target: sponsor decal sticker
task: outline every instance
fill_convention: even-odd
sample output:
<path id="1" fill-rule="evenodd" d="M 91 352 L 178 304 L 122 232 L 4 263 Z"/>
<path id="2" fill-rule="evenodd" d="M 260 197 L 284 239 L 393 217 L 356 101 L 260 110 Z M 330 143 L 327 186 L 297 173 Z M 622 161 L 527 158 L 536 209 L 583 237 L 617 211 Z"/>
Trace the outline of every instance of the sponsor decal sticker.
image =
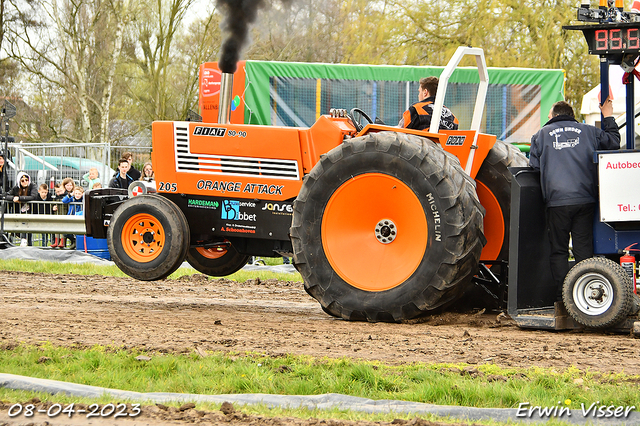
<path id="1" fill-rule="evenodd" d="M 464 135 L 451 135 L 450 137 L 449 135 L 445 144 L 447 146 L 462 146 L 466 140 L 466 136 Z"/>
<path id="2" fill-rule="evenodd" d="M 262 210 L 265 211 L 270 211 L 276 215 L 292 215 L 293 211 L 293 207 L 289 204 L 279 203 L 266 203 Z"/>
<path id="3" fill-rule="evenodd" d="M 223 200 L 222 202 L 221 219 L 228 220 L 241 221 L 245 221 L 256 222 L 256 214 L 251 214 L 241 211 L 240 207 L 255 208 L 255 203 L 249 202 L 241 202 L 237 200 Z"/>
<path id="4" fill-rule="evenodd" d="M 218 201 L 206 200 L 192 199 L 188 199 L 187 201 L 187 205 L 188 207 L 197 208 L 212 209 L 216 209 L 220 206 Z"/>
<path id="5" fill-rule="evenodd" d="M 193 133 L 194 136 L 203 136 L 220 137 L 224 137 L 226 134 L 226 128 L 216 127 L 195 126 Z"/>

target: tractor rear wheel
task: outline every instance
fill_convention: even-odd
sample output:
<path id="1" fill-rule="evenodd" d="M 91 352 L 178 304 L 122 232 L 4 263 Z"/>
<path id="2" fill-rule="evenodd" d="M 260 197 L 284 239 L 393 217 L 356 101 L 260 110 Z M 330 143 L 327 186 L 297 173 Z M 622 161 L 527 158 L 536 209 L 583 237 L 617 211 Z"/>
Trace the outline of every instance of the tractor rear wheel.
<path id="1" fill-rule="evenodd" d="M 187 253 L 187 261 L 193 268 L 202 273 L 210 276 L 214 276 L 218 277 L 230 275 L 239 270 L 248 262 L 249 256 L 238 253 L 234 247 L 229 242 L 218 246 L 208 248 L 200 247 L 190 248 Z"/>
<path id="2" fill-rule="evenodd" d="M 577 322 L 585 326 L 593 328 L 604 328 L 613 326 L 623 320 L 630 312 L 634 305 L 633 281 L 618 263 L 606 258 L 595 257 L 579 262 L 568 272 L 563 284 L 563 301 L 569 315 Z"/>
<path id="3" fill-rule="evenodd" d="M 460 167 L 457 159 L 446 154 L 440 146 L 425 138 L 394 132 L 379 132 L 346 141 L 323 156 L 306 178 L 295 202 L 292 226 L 290 232 L 294 250 L 294 264 L 303 277 L 306 291 L 319 302 L 326 312 L 343 319 L 396 322 L 409 319 L 454 301 L 461 296 L 476 271 L 484 240 L 482 229 L 483 208 L 478 202 L 473 184 Z"/>
<path id="4" fill-rule="evenodd" d="M 528 165 L 528 160 L 524 154 L 514 146 L 501 140 L 497 140 L 481 166 L 476 177 L 478 198 L 486 211 L 484 218 L 484 230 L 487 241 L 481 255 L 481 260 L 508 260 L 509 244 L 509 234 L 512 176 L 508 167 L 523 167 Z"/>
<path id="5" fill-rule="evenodd" d="M 475 177 L 477 194 L 481 204 L 485 209 L 484 222 L 484 231 L 487 242 L 481 254 L 480 260 L 487 263 L 493 273 L 500 277 L 501 272 L 506 278 L 506 271 L 502 262 L 508 261 L 509 255 L 509 239 L 512 173 L 507 168 L 512 167 L 523 167 L 528 165 L 528 158 L 514 146 L 498 139 L 489 152 Z M 476 286 L 465 294 L 464 298 L 457 304 L 457 308 L 464 310 L 474 308 L 496 309 L 505 306 L 506 287 L 501 287 Z"/>
<path id="6" fill-rule="evenodd" d="M 136 279 L 148 281 L 163 279 L 177 269 L 184 259 L 189 243 L 189 230 L 183 214 L 172 202 L 163 197 L 155 195 L 141 195 L 125 201 L 114 213 L 108 231 L 108 238 L 109 250 L 114 261 L 119 268 L 128 275 Z"/>

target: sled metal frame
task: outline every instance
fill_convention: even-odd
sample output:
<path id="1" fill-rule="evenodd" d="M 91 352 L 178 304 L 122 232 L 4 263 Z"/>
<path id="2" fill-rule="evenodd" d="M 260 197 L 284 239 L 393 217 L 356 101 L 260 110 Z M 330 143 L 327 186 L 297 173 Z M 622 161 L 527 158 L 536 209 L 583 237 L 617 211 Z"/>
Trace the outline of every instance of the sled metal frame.
<path id="1" fill-rule="evenodd" d="M 549 243 L 546 229 L 545 210 L 538 172 L 529 167 L 509 168 L 513 175 L 511 193 L 509 268 L 509 285 L 507 309 L 510 317 L 522 328 L 557 330 L 582 330 L 587 328 L 573 320 L 566 310 L 563 303 L 555 300 L 556 290 L 549 266 Z M 640 335 L 640 318 L 635 314 L 608 330 L 610 331 Z"/>
<path id="2" fill-rule="evenodd" d="M 510 231 L 508 313 L 519 327 L 526 328 L 556 330 L 564 330 L 587 329 L 572 319 L 566 310 L 563 302 L 556 301 L 556 288 L 549 266 L 549 244 L 546 226 L 545 209 L 538 172 L 529 167 L 509 168 L 512 173 Z M 600 71 L 601 93 L 609 93 L 609 64 L 619 64 L 623 61 L 620 53 L 600 54 Z M 626 319 L 613 327 L 606 328 L 610 331 L 629 333 L 640 336 L 640 320 L 637 307 Z M 634 114 L 633 85 L 627 88 L 627 129 L 633 129 Z M 591 11 L 580 8 L 578 12 L 578 20 L 603 23 L 603 20 L 586 18 L 584 14 Z M 566 26 L 562 29 L 579 30 L 592 29 L 598 25 Z M 627 148 L 632 150 L 634 132 L 627 132 Z M 601 105 L 607 97 L 601 96 Z M 595 223 L 596 228 L 604 223 Z M 637 306 L 640 299 L 635 297 Z M 611 29 L 611 21 L 607 27 Z"/>

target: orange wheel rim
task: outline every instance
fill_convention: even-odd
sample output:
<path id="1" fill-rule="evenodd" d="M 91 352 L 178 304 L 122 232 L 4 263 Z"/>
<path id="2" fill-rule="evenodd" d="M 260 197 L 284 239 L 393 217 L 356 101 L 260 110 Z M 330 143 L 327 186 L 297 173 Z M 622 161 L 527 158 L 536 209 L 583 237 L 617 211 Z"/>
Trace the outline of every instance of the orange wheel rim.
<path id="1" fill-rule="evenodd" d="M 197 247 L 196 250 L 199 254 L 206 258 L 211 259 L 217 259 L 223 257 L 227 252 L 227 248 L 222 245 L 210 248 Z"/>
<path id="2" fill-rule="evenodd" d="M 350 179 L 339 187 L 330 198 L 324 211 L 321 228 L 323 249 L 332 268 L 344 281 L 357 288 L 368 291 L 384 291 L 400 285 L 412 275 L 421 263 L 427 246 L 428 228 L 424 210 L 415 193 L 405 184 L 397 178 L 379 173 L 368 173 Z"/>
<path id="3" fill-rule="evenodd" d="M 132 260 L 143 263 L 152 261 L 157 258 L 163 249 L 165 244 L 165 234 L 164 229 L 157 218 L 148 214 L 136 214 L 126 221 L 123 228 L 121 241 L 125 252 Z"/>
<path id="4" fill-rule="evenodd" d="M 496 260 L 499 256 L 504 242 L 505 234 L 505 224 L 502 210 L 498 201 L 495 196 L 486 185 L 479 181 L 476 181 L 476 189 L 479 201 L 486 210 L 483 222 L 484 233 L 487 240 L 487 243 L 482 250 L 480 259 L 485 260 Z"/>

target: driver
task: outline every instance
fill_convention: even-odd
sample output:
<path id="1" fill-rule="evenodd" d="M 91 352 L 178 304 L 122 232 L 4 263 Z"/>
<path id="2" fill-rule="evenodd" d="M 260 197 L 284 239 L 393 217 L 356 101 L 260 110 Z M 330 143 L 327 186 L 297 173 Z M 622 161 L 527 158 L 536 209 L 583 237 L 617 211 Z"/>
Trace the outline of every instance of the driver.
<path id="1" fill-rule="evenodd" d="M 419 88 L 418 101 L 412 105 L 405 111 L 398 127 L 420 130 L 428 130 L 430 126 L 439 79 L 433 76 L 420 79 L 419 84 Z M 446 130 L 458 130 L 458 120 L 448 108 L 443 105 L 439 128 Z"/>

